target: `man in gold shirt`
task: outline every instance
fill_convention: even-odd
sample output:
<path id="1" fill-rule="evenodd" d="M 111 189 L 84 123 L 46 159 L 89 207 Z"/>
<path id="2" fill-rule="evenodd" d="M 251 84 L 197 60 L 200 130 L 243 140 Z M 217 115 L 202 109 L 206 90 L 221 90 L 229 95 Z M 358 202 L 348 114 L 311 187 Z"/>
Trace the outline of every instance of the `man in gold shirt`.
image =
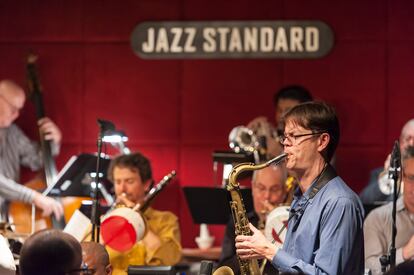
<path id="1" fill-rule="evenodd" d="M 123 252 L 118 252 L 106 246 L 113 269 L 113 275 L 126 274 L 129 265 L 174 265 L 180 260 L 181 256 L 180 231 L 177 218 L 173 213 L 164 211 L 158 211 L 150 207 L 142 214 L 146 220 L 147 232 L 143 239 L 135 244 L 129 251 Z M 127 155 L 122 155 L 112 160 L 108 172 L 109 179 L 114 183 L 115 194 L 118 202 L 123 204 L 129 207 L 133 207 L 137 204 L 142 204 L 145 196 L 151 186 L 152 180 L 152 172 L 150 162 L 146 157 L 139 153 Z"/>

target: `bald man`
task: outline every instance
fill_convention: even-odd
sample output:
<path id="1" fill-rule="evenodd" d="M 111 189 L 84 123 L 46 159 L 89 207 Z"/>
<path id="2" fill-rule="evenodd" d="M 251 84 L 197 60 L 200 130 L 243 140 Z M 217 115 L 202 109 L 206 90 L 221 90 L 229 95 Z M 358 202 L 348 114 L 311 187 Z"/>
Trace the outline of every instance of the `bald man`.
<path id="1" fill-rule="evenodd" d="M 25 242 L 21 250 L 20 261 L 20 275 L 53 275 L 78 274 L 81 270 L 82 254 L 80 243 L 71 235 L 55 229 L 50 229 L 37 232 L 28 238 Z"/>
<path id="2" fill-rule="evenodd" d="M 38 207 L 42 209 L 45 216 L 53 213 L 57 219 L 62 218 L 63 210 L 61 205 L 53 199 L 46 197 L 41 194 L 18 183 L 20 180 L 20 166 L 24 166 L 29 168 L 34 171 L 39 170 L 42 166 L 42 158 L 38 145 L 29 140 L 19 127 L 13 123 L 18 118 L 20 111 L 23 107 L 26 99 L 23 89 L 14 82 L 10 80 L 2 80 L 0 83 L 0 206 L 3 217 L 6 216 L 5 200 L 11 201 L 16 200 L 28 203 L 33 203 Z M 57 155 L 59 151 L 61 139 L 61 132 L 54 122 L 48 118 L 43 118 L 38 121 L 39 128 L 45 139 L 51 141 L 52 147 L 52 154 Z"/>
<path id="3" fill-rule="evenodd" d="M 82 252 L 82 256 L 84 265 L 89 269 L 94 271 L 93 275 L 112 275 L 112 267 L 109 261 L 109 256 L 104 246 L 98 243 L 94 242 L 81 242 Z"/>

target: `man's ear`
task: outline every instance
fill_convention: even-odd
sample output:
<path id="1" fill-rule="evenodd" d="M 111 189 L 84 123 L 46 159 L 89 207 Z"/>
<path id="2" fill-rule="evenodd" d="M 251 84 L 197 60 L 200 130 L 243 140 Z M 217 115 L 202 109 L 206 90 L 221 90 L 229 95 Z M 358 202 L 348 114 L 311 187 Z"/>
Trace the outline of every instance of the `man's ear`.
<path id="1" fill-rule="evenodd" d="M 317 147 L 318 152 L 320 152 L 324 151 L 327 147 L 330 141 L 330 135 L 327 133 L 322 133 L 319 138 L 318 145 L 318 149 Z"/>
<path id="2" fill-rule="evenodd" d="M 111 275 L 112 273 L 112 266 L 113 265 L 109 264 L 105 267 L 105 270 L 106 274 Z"/>

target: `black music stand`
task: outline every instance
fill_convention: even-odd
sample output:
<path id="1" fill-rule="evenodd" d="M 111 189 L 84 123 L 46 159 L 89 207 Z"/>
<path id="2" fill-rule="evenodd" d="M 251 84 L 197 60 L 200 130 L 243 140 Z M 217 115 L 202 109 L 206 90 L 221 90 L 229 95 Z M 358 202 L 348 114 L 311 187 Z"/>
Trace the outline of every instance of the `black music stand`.
<path id="1" fill-rule="evenodd" d="M 184 187 L 183 189 L 194 223 L 201 224 L 201 223 L 210 224 L 226 224 L 230 221 L 231 214 L 229 202 L 231 197 L 229 191 L 223 188 L 199 187 Z M 240 188 L 247 213 L 253 209 L 253 201 L 250 188 Z"/>
<path id="2" fill-rule="evenodd" d="M 246 162 L 254 162 L 254 158 L 252 153 L 248 155 L 245 153 L 238 153 L 231 151 L 223 151 L 217 150 L 212 153 L 213 161 L 216 162 L 227 164 L 234 164 Z"/>
<path id="3" fill-rule="evenodd" d="M 84 153 L 71 157 L 62 170 L 58 174 L 56 183 L 50 193 L 51 195 L 60 196 L 67 196 L 90 197 L 93 192 L 92 183 L 95 181 L 96 165 L 97 156 L 92 154 Z M 110 161 L 110 158 L 101 158 L 101 163 L 100 170 L 102 182 L 101 183 L 106 189 L 100 189 L 101 193 L 105 192 L 110 186 L 110 182 L 105 182 L 106 174 Z M 102 194 L 104 198 L 108 194 Z"/>
<path id="4" fill-rule="evenodd" d="M 218 186 L 218 174 L 217 176 L 218 169 L 217 164 L 222 162 L 223 166 L 223 175 L 221 184 L 223 188 L 226 184 L 228 173 L 233 166 L 237 164 L 246 162 L 255 163 L 253 154 L 247 154 L 242 152 L 238 153 L 231 151 L 214 151 L 212 154 L 213 161 L 213 165 L 214 177 L 215 185 Z M 239 175 L 239 180 L 241 180 L 252 176 L 253 172 L 251 171 L 245 171 Z"/>

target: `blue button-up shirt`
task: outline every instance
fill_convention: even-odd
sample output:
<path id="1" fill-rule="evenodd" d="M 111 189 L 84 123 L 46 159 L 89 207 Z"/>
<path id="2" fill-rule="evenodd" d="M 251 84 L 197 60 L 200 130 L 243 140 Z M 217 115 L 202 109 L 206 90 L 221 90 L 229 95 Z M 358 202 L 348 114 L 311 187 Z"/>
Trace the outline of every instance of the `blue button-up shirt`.
<path id="1" fill-rule="evenodd" d="M 324 274 L 341 275 L 363 274 L 364 270 L 363 207 L 358 197 L 344 182 L 340 177 L 336 177 L 323 186 L 313 198 L 308 197 L 312 186 L 302 195 L 299 189 L 295 195 L 291 209 L 291 217 L 288 224 L 288 229 L 283 247 L 274 256 L 272 263 L 284 272 L 296 272 L 301 271 L 306 274 Z"/>

